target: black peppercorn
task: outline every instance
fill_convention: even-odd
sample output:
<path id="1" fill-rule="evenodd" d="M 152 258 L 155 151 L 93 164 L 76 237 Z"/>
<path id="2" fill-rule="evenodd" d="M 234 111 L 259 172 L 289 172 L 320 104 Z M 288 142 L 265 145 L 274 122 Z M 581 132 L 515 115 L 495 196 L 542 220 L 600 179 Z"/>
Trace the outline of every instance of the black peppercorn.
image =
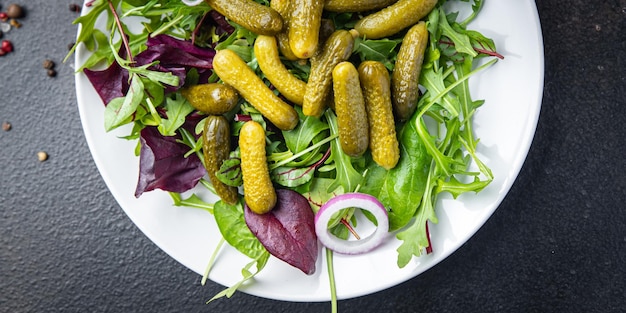
<path id="1" fill-rule="evenodd" d="M 77 13 L 81 11 L 81 9 L 80 5 L 76 4 L 70 4 L 69 6 L 69 10 L 73 12 L 77 12 Z"/>
<path id="2" fill-rule="evenodd" d="M 46 69 L 51 70 L 49 69 L 54 69 L 55 65 L 55 64 L 52 60 L 48 59 L 45 59 L 43 63 L 43 68 Z"/>

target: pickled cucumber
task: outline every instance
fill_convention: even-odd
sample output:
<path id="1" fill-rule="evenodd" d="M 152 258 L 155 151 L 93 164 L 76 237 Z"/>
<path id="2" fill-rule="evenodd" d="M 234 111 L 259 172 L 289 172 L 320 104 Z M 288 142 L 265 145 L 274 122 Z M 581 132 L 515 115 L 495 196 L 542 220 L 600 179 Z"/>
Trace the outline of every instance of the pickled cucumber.
<path id="1" fill-rule="evenodd" d="M 265 145 L 266 143 L 265 132 L 262 126 L 258 123 L 254 121 L 248 121 L 241 127 L 239 138 L 239 143 L 241 159 L 241 167 L 243 179 L 244 198 L 245 202 L 254 213 L 261 214 L 267 213 L 275 206 L 277 199 L 276 192 L 271 181 L 267 164 L 266 150 Z"/>
<path id="2" fill-rule="evenodd" d="M 326 0 L 324 8 L 326 11 L 333 12 L 362 12 L 379 9 L 386 7 L 394 3 L 399 0 Z"/>
<path id="3" fill-rule="evenodd" d="M 291 0 L 271 0 L 270 3 L 270 7 L 274 9 L 282 16 L 283 20 L 283 30 L 276 35 L 277 40 L 279 49 L 281 53 L 286 59 L 294 61 L 300 59 L 292 52 L 289 42 L 289 33 L 291 14 Z"/>
<path id="4" fill-rule="evenodd" d="M 239 95 L 235 89 L 229 85 L 216 83 L 210 83 L 195 85 L 182 89 L 181 92 L 182 96 L 197 110 L 207 114 L 216 115 L 224 114 L 232 110 L 238 104 Z"/>
<path id="5" fill-rule="evenodd" d="M 320 116 L 326 106 L 325 101 L 331 89 L 332 77 L 332 71 L 337 64 L 348 59 L 351 55 L 354 44 L 354 39 L 358 34 L 345 30 L 336 30 L 328 39 L 321 50 L 311 59 L 311 70 L 307 84 L 303 101 L 303 113 L 308 116 Z"/>
<path id="6" fill-rule="evenodd" d="M 361 63 L 358 69 L 368 119 L 369 131 L 369 146 L 373 159 L 377 164 L 386 169 L 390 169 L 396 166 L 399 160 L 400 153 L 399 148 L 399 143 L 397 138 L 393 113 L 391 100 L 390 81 L 389 74 L 385 66 L 381 62 L 373 61 L 366 61 Z"/>
<path id="7" fill-rule="evenodd" d="M 306 83 L 296 77 L 285 67 L 280 59 L 277 41 L 275 37 L 269 36 L 259 35 L 254 44 L 254 52 L 261 70 L 277 90 L 287 99 L 295 104 L 302 105 L 304 95 L 306 86 Z"/>
<path id="8" fill-rule="evenodd" d="M 319 33 L 324 4 L 324 0 L 293 0 L 291 4 L 292 6 L 292 13 L 289 26 L 289 42 L 292 52 L 298 57 L 302 59 L 308 59 L 314 54 L 317 49 L 319 40 Z"/>
<path id="9" fill-rule="evenodd" d="M 370 39 L 377 39 L 390 36 L 397 33 L 402 30 L 415 24 L 421 19 L 429 14 L 438 2 L 437 0 L 398 0 L 397 2 L 381 10 L 364 17 L 355 24 L 354 28 L 363 36 Z"/>
<path id="10" fill-rule="evenodd" d="M 234 87 L 242 97 L 258 110 L 261 114 L 276 126 L 282 130 L 291 130 L 298 124 L 299 120 L 298 114 L 294 108 L 279 98 L 256 74 L 236 53 L 227 49 L 217 51 L 214 57 L 213 62 L 214 71 L 225 83 Z"/>
<path id="11" fill-rule="evenodd" d="M 352 63 L 344 61 L 335 66 L 332 72 L 332 76 L 334 96 L 335 110 L 337 117 L 337 121 L 339 140 L 343 151 L 348 155 L 355 157 L 362 155 L 366 150 L 369 144 L 369 139 L 368 120 L 366 111 L 358 73 L 356 68 Z"/>
<path id="12" fill-rule="evenodd" d="M 215 116 L 211 115 L 206 118 L 202 139 L 203 141 L 203 154 L 205 162 L 205 167 L 210 180 L 218 196 L 225 202 L 232 204 L 238 203 L 238 195 L 237 188 L 224 184 L 216 177 L 216 173 L 218 172 L 223 161 L 229 157 L 230 149 L 230 126 L 227 119 L 222 116 Z"/>
<path id="13" fill-rule="evenodd" d="M 419 92 L 418 83 L 425 52 L 428 40 L 428 31 L 425 22 L 422 21 L 410 28 L 404 38 L 398 53 L 397 58 L 391 79 L 392 97 L 393 105 L 396 117 L 400 120 L 405 120 L 409 119 L 416 109 Z"/>
<path id="14" fill-rule="evenodd" d="M 283 21 L 281 15 L 275 10 L 267 6 L 265 6 L 252 0 L 205 0 L 212 8 L 234 22 L 251 31 L 258 34 L 271 35 L 275 35 L 282 31 L 283 27 Z"/>

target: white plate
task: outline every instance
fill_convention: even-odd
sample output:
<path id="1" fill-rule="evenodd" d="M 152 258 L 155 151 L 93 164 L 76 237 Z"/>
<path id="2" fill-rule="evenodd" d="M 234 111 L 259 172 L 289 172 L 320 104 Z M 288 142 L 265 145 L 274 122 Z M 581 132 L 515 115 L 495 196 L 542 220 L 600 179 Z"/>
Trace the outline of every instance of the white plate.
<path id="1" fill-rule="evenodd" d="M 391 287 L 412 278 L 430 268 L 452 253 L 471 237 L 494 212 L 511 187 L 525 159 L 535 131 L 541 104 L 543 85 L 543 47 L 540 25 L 534 1 L 528 0 L 510 1 L 487 1 L 478 19 L 471 23 L 469 28 L 478 30 L 495 40 L 498 50 L 506 58 L 470 80 L 473 98 L 487 100 L 475 116 L 475 131 L 480 140 L 479 153 L 495 176 L 493 183 L 477 195 L 472 194 L 462 195 L 457 201 L 443 195 L 437 204 L 439 223 L 430 227 L 434 253 L 418 258 L 401 270 L 396 265 L 398 241 L 392 237 L 382 246 L 369 254 L 348 257 L 335 254 L 334 263 L 338 298 L 343 299 L 365 295 Z M 158 191 L 145 193 L 139 200 L 134 197 L 138 168 L 138 159 L 133 153 L 136 143 L 117 138 L 128 133 L 128 129 L 108 133 L 104 133 L 103 118 L 104 107 L 84 74 L 76 74 L 76 84 L 79 109 L 86 138 L 96 164 L 107 186 L 124 211 L 142 232 L 165 252 L 193 271 L 202 274 L 213 250 L 221 237 L 210 214 L 202 210 L 172 206 L 168 193 Z M 324 255 L 320 254 L 315 275 L 307 276 L 273 257 L 254 282 L 240 289 L 246 293 L 273 299 L 291 301 L 326 301 L 330 299 L 328 278 Z M 230 286 L 241 278 L 240 269 L 250 261 L 231 247 L 226 247 L 221 251 L 209 279 L 225 286 Z M 76 64 L 82 64 L 89 53 L 80 46 L 76 54 Z"/>

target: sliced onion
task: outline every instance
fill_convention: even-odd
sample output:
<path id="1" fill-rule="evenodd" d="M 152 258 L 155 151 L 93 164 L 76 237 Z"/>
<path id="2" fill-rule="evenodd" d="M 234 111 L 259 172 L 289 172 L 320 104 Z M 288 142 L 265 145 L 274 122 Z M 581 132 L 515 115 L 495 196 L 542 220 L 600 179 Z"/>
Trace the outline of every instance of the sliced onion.
<path id="1" fill-rule="evenodd" d="M 183 3 L 189 6 L 194 6 L 198 5 L 204 1 L 205 0 L 181 0 Z"/>
<path id="2" fill-rule="evenodd" d="M 338 253 L 345 254 L 360 254 L 370 251 L 380 245 L 386 237 L 389 228 L 389 224 L 387 212 L 383 205 L 374 197 L 370 195 L 361 193 L 347 193 L 335 197 L 326 202 L 317 213 L 315 217 L 315 229 L 317 237 L 324 246 Z M 365 238 L 351 241 L 341 239 L 331 234 L 328 225 L 333 214 L 343 209 L 352 207 L 357 208 L 370 212 L 377 219 L 377 227 L 373 234 Z"/>

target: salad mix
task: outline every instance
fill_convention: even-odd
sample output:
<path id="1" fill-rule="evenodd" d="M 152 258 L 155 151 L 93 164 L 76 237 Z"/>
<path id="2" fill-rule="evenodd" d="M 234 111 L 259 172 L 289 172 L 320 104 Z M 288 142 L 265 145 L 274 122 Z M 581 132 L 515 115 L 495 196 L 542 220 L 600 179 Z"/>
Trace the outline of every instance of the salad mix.
<path id="1" fill-rule="evenodd" d="M 309 274 L 314 273 L 320 242 L 326 251 L 328 271 L 332 277 L 332 253 L 368 253 L 391 231 L 401 243 L 397 251 L 397 265 L 404 268 L 413 258 L 432 251 L 427 223 L 437 223 L 435 203 L 438 195 L 446 191 L 455 198 L 462 193 L 482 191 L 493 179 L 492 173 L 476 154 L 478 139 L 473 132 L 472 118 L 484 101 L 471 98 L 468 79 L 502 58 L 492 40 L 466 27 L 479 13 L 484 0 L 311 1 L 299 0 L 245 0 L 230 1 L 90 0 L 75 23 L 80 25 L 76 43 L 70 54 L 81 44 L 91 52 L 81 68 L 106 106 L 103 118 L 106 131 L 125 126 L 129 131 L 124 140 L 136 140 L 140 165 L 135 197 L 158 188 L 171 194 L 173 205 L 205 209 L 213 215 L 223 237 L 220 246 L 226 242 L 251 259 L 240 282 L 211 298 L 230 297 L 242 284 L 261 271 L 272 255 Z M 377 228 L 371 236 L 360 238 L 356 217 L 363 216 Z M 208 188 L 221 199 L 213 204 L 192 191 L 196 188 Z M 466 18 L 449 9 L 449 2 L 460 2 L 472 7 Z M 229 6 L 238 5 L 238 11 L 250 10 L 243 20 Z M 421 37 L 409 38 L 416 27 L 421 27 Z M 331 297 L 336 303 L 334 281 L 331 276 Z M 269 16 L 273 24 L 261 24 Z M 309 10 L 294 9 L 308 4 Z M 355 2 L 359 7 L 344 5 Z"/>

